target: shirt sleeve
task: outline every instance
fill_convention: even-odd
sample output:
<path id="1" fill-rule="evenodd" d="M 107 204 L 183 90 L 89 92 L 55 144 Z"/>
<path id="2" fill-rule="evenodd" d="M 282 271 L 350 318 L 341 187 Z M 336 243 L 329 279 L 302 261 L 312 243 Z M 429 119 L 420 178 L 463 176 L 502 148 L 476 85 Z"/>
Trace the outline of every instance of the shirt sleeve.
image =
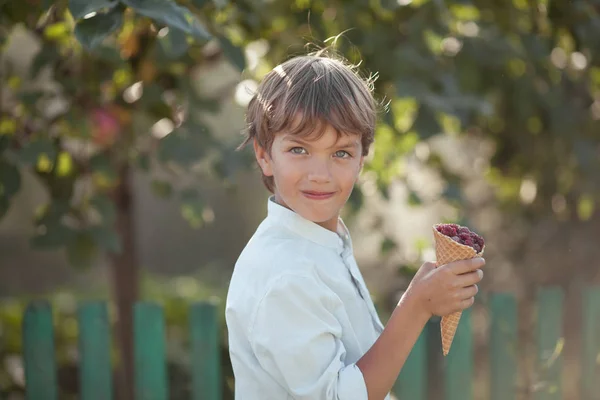
<path id="1" fill-rule="evenodd" d="M 341 340 L 342 330 L 341 325 L 332 311 L 340 301 L 334 293 L 315 277 L 300 275 L 287 275 L 279 278 L 263 298 L 257 308 L 252 326 L 250 341 L 256 356 L 263 369 L 286 390 L 293 399 L 330 400 L 367 400 L 368 396 L 365 382 L 361 371 L 356 364 L 345 364 L 346 350 Z"/>

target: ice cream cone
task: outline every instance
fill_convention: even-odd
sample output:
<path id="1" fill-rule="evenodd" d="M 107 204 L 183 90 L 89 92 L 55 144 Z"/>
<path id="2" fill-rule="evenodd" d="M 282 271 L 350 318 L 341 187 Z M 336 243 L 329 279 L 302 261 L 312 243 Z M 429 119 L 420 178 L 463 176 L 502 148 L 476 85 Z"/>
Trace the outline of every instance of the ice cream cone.
<path id="1" fill-rule="evenodd" d="M 474 258 L 483 254 L 484 246 L 479 254 L 472 247 L 458 243 L 451 238 L 437 231 L 436 225 L 433 227 L 437 267 L 454 261 L 463 260 Z M 441 338 L 444 357 L 448 354 L 457 329 L 462 312 L 460 311 L 442 317 L 441 322 Z"/>

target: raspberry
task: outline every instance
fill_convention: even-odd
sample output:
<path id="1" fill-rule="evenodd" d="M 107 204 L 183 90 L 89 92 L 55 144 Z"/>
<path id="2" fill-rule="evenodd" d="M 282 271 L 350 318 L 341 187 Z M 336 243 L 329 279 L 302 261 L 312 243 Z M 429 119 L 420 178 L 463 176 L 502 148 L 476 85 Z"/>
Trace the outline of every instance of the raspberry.
<path id="1" fill-rule="evenodd" d="M 484 241 L 482 237 L 478 235 L 475 235 L 475 240 L 477 244 L 478 244 L 480 248 L 482 248 L 484 244 Z"/>
<path id="2" fill-rule="evenodd" d="M 453 224 L 442 224 L 437 227 L 438 232 L 450 237 L 458 235 L 457 234 L 457 225 Z"/>
<path id="3" fill-rule="evenodd" d="M 467 233 L 461 233 L 458 235 L 462 242 L 464 242 L 470 239 L 471 239 L 471 235 Z"/>
<path id="4" fill-rule="evenodd" d="M 449 226 L 444 226 L 442 229 L 441 233 L 448 236 L 452 236 L 451 237 L 456 235 L 456 231 L 453 227 Z"/>
<path id="5" fill-rule="evenodd" d="M 477 253 L 481 252 L 484 246 L 484 239 L 480 236 L 466 227 L 455 224 L 440 224 L 436 226 L 436 230 L 441 233 L 451 238 L 458 243 L 468 246 L 472 247 Z"/>

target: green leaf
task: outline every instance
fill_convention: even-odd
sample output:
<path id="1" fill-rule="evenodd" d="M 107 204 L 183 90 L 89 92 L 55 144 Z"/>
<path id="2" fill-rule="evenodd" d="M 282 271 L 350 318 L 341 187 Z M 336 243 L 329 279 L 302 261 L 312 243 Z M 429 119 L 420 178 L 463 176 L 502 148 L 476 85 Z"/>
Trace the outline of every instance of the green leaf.
<path id="1" fill-rule="evenodd" d="M 411 190 L 410 190 L 407 202 L 411 206 L 417 206 L 422 204 L 422 200 L 420 198 L 417 194 L 417 193 Z"/>
<path id="2" fill-rule="evenodd" d="M 356 212 L 362 208 L 364 204 L 365 198 L 364 194 L 361 188 L 357 185 L 352 191 L 348 200 L 348 204 L 352 211 Z"/>
<path id="3" fill-rule="evenodd" d="M 180 193 L 180 198 L 182 202 L 192 201 L 196 201 L 199 197 L 199 193 L 197 189 L 193 188 L 189 188 L 182 190 Z"/>
<path id="4" fill-rule="evenodd" d="M 9 139 L 8 135 L 0 135 L 0 153 L 1 153 L 8 148 L 10 140 Z"/>
<path id="5" fill-rule="evenodd" d="M 171 196 L 173 192 L 173 189 L 171 184 L 167 182 L 158 180 L 152 180 L 151 184 L 151 188 L 154 194 L 162 198 L 167 198 Z"/>
<path id="6" fill-rule="evenodd" d="M 395 241 L 388 237 L 385 237 L 381 244 L 380 248 L 380 252 L 384 255 L 395 249 L 397 246 L 395 242 Z"/>
<path id="7" fill-rule="evenodd" d="M 418 269 L 418 267 L 411 265 L 400 265 L 398 268 L 398 273 L 403 276 L 410 278 L 414 277 L 414 276 Z"/>
<path id="8" fill-rule="evenodd" d="M 0 219 L 4 217 L 6 214 L 10 206 L 10 204 L 9 200 L 7 196 L 0 196 Z"/>
<path id="9" fill-rule="evenodd" d="M 237 172 L 251 165 L 254 161 L 253 157 L 249 152 L 241 153 L 236 151 L 234 147 L 227 145 L 220 144 L 217 149 L 219 155 L 221 156 L 214 160 L 213 167 L 214 171 L 221 179 L 226 180 L 233 178 Z M 248 163 L 249 159 L 252 162 Z"/>
<path id="10" fill-rule="evenodd" d="M 104 154 L 97 154 L 90 159 L 90 168 L 95 172 L 99 172 L 109 174 L 117 174 L 114 168 L 111 164 L 110 160 L 108 156 Z"/>
<path id="11" fill-rule="evenodd" d="M 202 225 L 204 221 L 203 214 L 205 208 L 205 204 L 203 200 L 199 196 L 198 192 L 192 189 L 188 189 L 182 193 L 181 214 L 184 219 L 189 223 L 192 228 L 198 228 Z"/>
<path id="12" fill-rule="evenodd" d="M 118 0 L 69 0 L 69 10 L 75 20 L 77 20 L 93 12 L 103 11 L 107 9 L 112 9 L 118 4 Z"/>
<path id="13" fill-rule="evenodd" d="M 182 129 L 177 129 L 159 141 L 158 158 L 160 162 L 174 162 L 183 166 L 189 166 L 194 163 L 199 161 L 206 152 L 209 143 L 201 138 L 202 133 L 191 135 Z"/>
<path id="14" fill-rule="evenodd" d="M 149 172 L 150 168 L 150 159 L 149 155 L 145 153 L 142 153 L 137 155 L 136 159 L 136 163 L 139 168 L 143 171 L 145 172 Z"/>
<path id="15" fill-rule="evenodd" d="M 398 97 L 403 98 L 416 98 L 418 99 L 422 97 L 426 94 L 430 92 L 429 88 L 427 86 L 424 82 L 420 80 L 410 79 L 404 79 L 398 81 L 396 85 Z"/>
<path id="16" fill-rule="evenodd" d="M 431 108 L 423 104 L 421 104 L 416 118 L 411 129 L 417 132 L 422 140 L 429 138 L 442 132 L 442 128 L 438 122 L 435 114 Z"/>
<path id="17" fill-rule="evenodd" d="M 169 32 L 158 40 L 160 52 L 160 57 L 162 60 L 163 56 L 168 59 L 177 59 L 185 54 L 189 46 L 188 46 L 186 33 L 178 29 L 174 28 L 169 28 Z"/>
<path id="18" fill-rule="evenodd" d="M 204 7 L 208 2 L 209 4 L 209 0 L 192 0 L 191 2 L 195 7 L 200 8 Z"/>
<path id="19" fill-rule="evenodd" d="M 595 207 L 595 202 L 593 197 L 589 195 L 582 195 L 579 199 L 577 206 L 577 212 L 578 216 L 581 221 L 587 221 L 593 216 Z"/>
<path id="20" fill-rule="evenodd" d="M 19 191 L 21 184 L 21 177 L 19 171 L 17 167 L 3 160 L 0 160 L 0 196 L 9 198 L 15 195 Z"/>
<path id="21" fill-rule="evenodd" d="M 460 202 L 463 200 L 460 186 L 458 184 L 449 182 L 443 192 L 443 196 L 447 201 L 454 202 Z"/>
<path id="22" fill-rule="evenodd" d="M 212 113 L 217 113 L 220 108 L 219 102 L 214 99 L 210 99 L 202 97 L 194 88 L 193 84 L 189 83 L 189 84 L 185 90 L 186 90 L 190 100 L 190 104 L 193 108 Z M 182 85 L 185 85 L 185 80 L 183 80 Z"/>
<path id="23" fill-rule="evenodd" d="M 94 49 L 94 55 L 98 60 L 107 62 L 111 64 L 115 69 L 122 68 L 126 68 L 129 66 L 126 59 L 122 58 L 119 52 L 119 48 L 108 44 L 104 44 L 99 46 Z"/>
<path id="24" fill-rule="evenodd" d="M 40 72 L 45 66 L 49 65 L 55 61 L 59 57 L 59 53 L 53 43 L 45 42 L 41 48 L 35 56 L 31 64 L 29 71 L 29 77 L 32 79 L 36 78 Z"/>
<path id="25" fill-rule="evenodd" d="M 104 14 L 98 14 L 91 18 L 81 20 L 76 24 L 75 31 L 75 35 L 81 44 L 89 50 L 93 50 L 103 42 L 103 40 L 113 32 L 120 28 L 123 22 L 123 11 L 119 8 L 115 8 Z"/>
<path id="26" fill-rule="evenodd" d="M 591 170 L 598 159 L 597 152 L 595 144 L 590 140 L 574 139 L 573 148 L 574 154 L 576 157 L 578 164 L 585 170 Z"/>
<path id="27" fill-rule="evenodd" d="M 246 66 L 245 54 L 243 48 L 236 46 L 227 38 L 225 36 L 219 35 L 217 37 L 221 48 L 224 54 L 229 60 L 238 70 L 243 71 Z"/>
<path id="28" fill-rule="evenodd" d="M 30 245 L 34 248 L 42 250 L 50 250 L 60 248 L 70 244 L 76 238 L 76 232 L 71 228 L 63 224 L 59 221 L 50 221 L 44 225 L 44 231 L 34 236 L 30 241 Z"/>
<path id="29" fill-rule="evenodd" d="M 102 194 L 98 194 L 91 199 L 90 204 L 101 214 L 104 225 L 110 225 L 114 223 L 116 218 L 116 209 L 114 204 L 108 196 Z"/>
<path id="30" fill-rule="evenodd" d="M 390 199 L 390 190 L 389 185 L 382 181 L 383 180 L 378 180 L 377 183 L 377 188 L 378 192 L 384 199 L 389 201 Z"/>
<path id="31" fill-rule="evenodd" d="M 50 139 L 43 137 L 45 138 L 39 138 L 25 144 L 18 154 L 18 157 L 21 162 L 29 166 L 34 165 L 38 162 L 39 157 L 44 154 L 46 155 L 49 160 L 53 160 L 56 158 L 57 152 L 55 147 L 53 143 Z"/>
<path id="32" fill-rule="evenodd" d="M 228 4 L 228 0 L 213 0 L 213 2 L 215 5 L 217 9 L 222 9 Z"/>
<path id="33" fill-rule="evenodd" d="M 63 200 L 53 199 L 52 202 L 43 206 L 36 212 L 36 216 L 34 222 L 36 226 L 44 225 L 48 225 L 53 226 L 59 224 L 62 217 L 70 211 L 71 207 L 68 200 Z"/>
<path id="34" fill-rule="evenodd" d="M 106 154 L 101 153 L 94 156 L 90 159 L 90 168 L 95 178 L 104 185 L 110 186 L 118 182 L 119 176 L 115 168 L 113 167 L 109 158 Z"/>
<path id="35" fill-rule="evenodd" d="M 170 0 L 122 0 L 122 3 L 132 8 L 138 13 L 159 22 L 163 23 L 171 28 L 175 28 L 187 33 L 200 40 L 209 40 L 212 36 L 201 24 L 195 16 L 185 7 L 181 6 Z"/>
<path id="36" fill-rule="evenodd" d="M 48 10 L 51 6 L 55 4 L 55 1 L 53 0 L 43 0 L 42 5 L 43 12 L 44 11 Z"/>
<path id="37" fill-rule="evenodd" d="M 89 233 L 99 248 L 103 249 L 109 252 L 116 253 L 120 253 L 122 250 L 122 244 L 121 239 L 114 229 L 104 226 L 95 226 L 89 229 Z"/>
<path id="38" fill-rule="evenodd" d="M 145 85 L 144 84 L 142 97 L 139 101 L 140 106 L 144 108 L 149 110 L 158 107 L 170 110 L 168 105 L 165 104 L 162 97 L 164 90 L 161 86 L 154 82 L 150 82 Z M 171 113 L 166 115 L 172 115 L 172 110 Z"/>
<path id="39" fill-rule="evenodd" d="M 36 104 L 39 99 L 43 98 L 45 94 L 43 91 L 39 90 L 33 90 L 31 91 L 24 91 L 19 93 L 18 97 L 22 104 L 29 108 L 33 108 Z"/>
<path id="40" fill-rule="evenodd" d="M 89 268 L 97 255 L 97 247 L 91 233 L 87 231 L 82 231 L 77 233 L 75 239 L 68 244 L 66 249 L 69 262 L 73 267 L 84 269 Z"/>

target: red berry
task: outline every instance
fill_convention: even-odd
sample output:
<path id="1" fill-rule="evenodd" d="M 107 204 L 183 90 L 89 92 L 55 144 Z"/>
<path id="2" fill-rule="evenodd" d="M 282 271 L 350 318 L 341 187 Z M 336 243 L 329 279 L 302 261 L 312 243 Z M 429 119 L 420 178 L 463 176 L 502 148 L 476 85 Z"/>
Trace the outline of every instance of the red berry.
<path id="1" fill-rule="evenodd" d="M 477 253 L 481 252 L 484 246 L 484 239 L 480 236 L 473 232 L 467 227 L 462 226 L 455 224 L 440 224 L 436 226 L 436 230 L 441 233 L 449 237 L 458 243 L 469 246 L 475 249 Z"/>
<path id="2" fill-rule="evenodd" d="M 483 248 L 484 243 L 485 243 L 482 237 L 476 234 L 474 237 L 475 243 L 476 243 L 480 246 L 479 247 Z"/>

